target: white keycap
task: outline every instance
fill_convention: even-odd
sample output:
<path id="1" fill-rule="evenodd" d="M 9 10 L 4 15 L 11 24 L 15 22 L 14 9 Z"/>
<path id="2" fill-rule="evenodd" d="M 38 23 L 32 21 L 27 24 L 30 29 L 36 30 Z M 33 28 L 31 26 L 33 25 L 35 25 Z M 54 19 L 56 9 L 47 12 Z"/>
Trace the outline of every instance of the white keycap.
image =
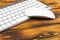
<path id="1" fill-rule="evenodd" d="M 14 20 L 18 18 L 16 17 L 12 17 Z"/>
<path id="2" fill-rule="evenodd" d="M 13 25 L 9 22 L 6 24 L 9 26 Z"/>
<path id="3" fill-rule="evenodd" d="M 4 29 L 8 28 L 7 24 L 3 24 L 5 25 L 2 25 L 3 30 Z"/>
<path id="4" fill-rule="evenodd" d="M 1 21 L 0 24 L 1 25 L 3 25 L 5 23 Z"/>
<path id="5" fill-rule="evenodd" d="M 2 17 L 1 19 L 0 17 L 0 22 L 3 21 Z"/>
<path id="6" fill-rule="evenodd" d="M 6 17 L 1 18 L 4 20 L 5 20 L 9 19 Z"/>
<path id="7" fill-rule="evenodd" d="M 17 23 L 15 20 L 11 22 L 10 23 L 14 25 L 14 24 L 18 24 Z"/>
<path id="8" fill-rule="evenodd" d="M 7 20 L 2 21 L 5 23 L 8 23 L 10 21 L 6 19 Z"/>
<path id="9" fill-rule="evenodd" d="M 0 27 L 0 32 L 4 29 L 1 25 Z"/>
<path id="10" fill-rule="evenodd" d="M 11 18 L 9 18 L 8 21 L 10 21 L 10 22 L 14 20 Z"/>

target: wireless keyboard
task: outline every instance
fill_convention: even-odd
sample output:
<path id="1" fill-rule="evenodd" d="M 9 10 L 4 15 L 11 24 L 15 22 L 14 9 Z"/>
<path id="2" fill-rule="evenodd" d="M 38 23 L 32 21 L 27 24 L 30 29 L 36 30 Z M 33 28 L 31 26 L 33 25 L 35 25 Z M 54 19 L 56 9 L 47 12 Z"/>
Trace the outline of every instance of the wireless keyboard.
<path id="1" fill-rule="evenodd" d="M 28 16 L 25 14 L 26 10 L 33 8 L 45 8 L 49 10 L 52 9 L 46 5 L 42 3 L 37 1 L 38 0 L 22 0 L 17 3 L 7 6 L 6 6 L 2 8 L 0 8 L 0 32 L 5 30 L 11 27 L 23 22 L 27 20 L 29 20 L 29 16 Z"/>

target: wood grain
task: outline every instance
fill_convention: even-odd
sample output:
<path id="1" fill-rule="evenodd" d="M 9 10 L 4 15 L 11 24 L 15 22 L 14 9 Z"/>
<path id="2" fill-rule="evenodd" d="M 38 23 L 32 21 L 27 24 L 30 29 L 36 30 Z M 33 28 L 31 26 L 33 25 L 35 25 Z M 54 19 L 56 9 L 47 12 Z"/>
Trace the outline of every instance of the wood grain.
<path id="1" fill-rule="evenodd" d="M 37 18 L 31 18 L 31 19 L 23 23 L 11 28 L 7 30 L 6 30 L 3 32 L 0 33 L 0 40 L 60 40 L 60 0 L 37 0 L 42 2 L 52 7 L 52 10 L 51 11 L 53 11 L 55 14 L 56 15 L 56 19 L 55 20 L 49 20 L 49 19 L 41 19 L 41 18 L 40 19 L 37 19 Z M 8 4 L 11 4 L 10 2 L 9 3 L 4 3 L 4 2 L 3 3 L 0 3 L 0 8 L 1 6 L 8 5 Z M 14 0 L 13 0 L 14 1 Z M 14 2 L 13 3 L 14 3 Z"/>

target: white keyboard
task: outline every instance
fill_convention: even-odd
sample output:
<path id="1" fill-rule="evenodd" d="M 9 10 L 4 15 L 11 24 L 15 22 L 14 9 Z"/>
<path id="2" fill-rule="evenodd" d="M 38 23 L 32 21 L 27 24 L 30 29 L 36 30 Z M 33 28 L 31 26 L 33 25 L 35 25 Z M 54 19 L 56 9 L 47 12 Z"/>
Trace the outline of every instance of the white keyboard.
<path id="1" fill-rule="evenodd" d="M 25 11 L 31 8 L 45 8 L 50 9 L 50 7 L 49 7 L 46 5 L 45 5 L 42 3 L 35 0 L 22 0 L 22 1 L 12 5 L 5 7 L 0 9 L 0 32 L 5 30 L 11 27 L 23 22 L 29 19 L 29 16 L 27 16 L 23 13 L 27 12 Z"/>

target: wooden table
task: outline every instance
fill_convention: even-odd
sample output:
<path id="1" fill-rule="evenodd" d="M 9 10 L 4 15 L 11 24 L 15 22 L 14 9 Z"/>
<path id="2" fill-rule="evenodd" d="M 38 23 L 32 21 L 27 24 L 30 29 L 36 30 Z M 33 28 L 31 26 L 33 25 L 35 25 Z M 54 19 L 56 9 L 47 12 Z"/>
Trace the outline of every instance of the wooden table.
<path id="1" fill-rule="evenodd" d="M 60 0 L 38 0 L 52 7 L 52 8 L 51 12 L 52 11 L 55 13 L 56 17 L 56 19 L 55 20 L 43 19 L 39 18 L 41 19 L 33 18 L 32 18 L 29 20 L 16 26 L 9 29 L 5 31 L 0 33 L 0 40 L 60 40 Z M 0 2 L 0 7 L 7 5 L 12 3 L 12 2 L 6 3 L 4 3 Z M 17 0 L 15 0 L 15 1 L 16 1 Z M 15 2 L 13 2 L 13 3 L 14 3 Z"/>

